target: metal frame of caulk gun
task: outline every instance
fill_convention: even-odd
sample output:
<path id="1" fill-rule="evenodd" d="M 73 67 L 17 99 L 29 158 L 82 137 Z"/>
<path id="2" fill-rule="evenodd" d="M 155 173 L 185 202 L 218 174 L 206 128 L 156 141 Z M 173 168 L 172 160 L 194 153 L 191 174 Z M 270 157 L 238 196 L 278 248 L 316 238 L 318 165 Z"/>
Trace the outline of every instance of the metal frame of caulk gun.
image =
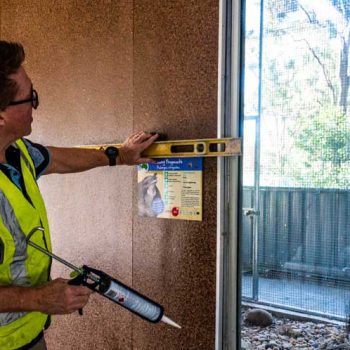
<path id="1" fill-rule="evenodd" d="M 102 271 L 94 269 L 85 265 L 81 269 L 36 244 L 30 240 L 33 234 L 38 231 L 44 232 L 43 227 L 35 227 L 29 233 L 26 240 L 27 244 L 35 248 L 45 254 L 67 266 L 78 273 L 78 276 L 69 281 L 68 283 L 74 285 L 83 285 L 100 294 L 110 300 L 132 312 L 138 316 L 150 322 L 155 323 L 162 321 L 175 327 L 182 328 L 164 314 L 164 308 L 159 304 L 107 274 Z M 108 291 L 111 287 L 112 283 L 119 288 L 125 289 L 126 291 L 131 293 L 141 300 L 158 309 L 159 309 L 159 316 L 155 319 L 151 319 L 132 309 L 124 305 L 122 301 L 117 301 L 108 295 Z M 88 278 L 95 283 L 87 283 Z M 82 314 L 80 309 L 78 313 Z"/>

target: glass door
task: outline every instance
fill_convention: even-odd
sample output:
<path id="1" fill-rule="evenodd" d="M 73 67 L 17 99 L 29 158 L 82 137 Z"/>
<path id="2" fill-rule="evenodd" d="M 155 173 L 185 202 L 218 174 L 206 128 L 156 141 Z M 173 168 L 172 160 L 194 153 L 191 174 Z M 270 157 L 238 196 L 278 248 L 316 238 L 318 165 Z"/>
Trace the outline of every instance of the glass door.
<path id="1" fill-rule="evenodd" d="M 350 1 L 334 0 L 311 1 L 307 0 L 246 0 L 244 12 L 243 45 L 244 49 L 242 77 L 244 107 L 242 112 L 244 135 L 243 178 L 242 200 L 243 204 L 241 242 L 242 301 L 264 307 L 276 307 L 285 312 L 291 311 L 338 320 L 345 320 L 347 306 L 350 299 L 350 122 L 349 99 L 350 75 L 349 51 L 350 47 Z"/>

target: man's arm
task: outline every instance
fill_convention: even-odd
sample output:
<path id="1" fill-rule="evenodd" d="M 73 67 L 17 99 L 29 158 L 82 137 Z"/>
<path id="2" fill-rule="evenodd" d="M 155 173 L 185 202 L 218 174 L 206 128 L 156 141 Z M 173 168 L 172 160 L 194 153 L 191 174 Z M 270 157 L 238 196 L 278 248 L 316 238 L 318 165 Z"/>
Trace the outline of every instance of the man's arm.
<path id="1" fill-rule="evenodd" d="M 43 174 L 60 173 L 71 173 L 85 171 L 97 167 L 109 165 L 109 161 L 103 150 L 76 148 L 69 148 L 47 147 L 50 153 L 50 164 Z M 129 136 L 119 149 L 119 155 L 117 159 L 117 165 L 132 165 L 151 162 L 152 160 L 147 158 L 143 158 L 141 154 L 147 148 L 157 139 L 158 135 L 156 133 L 155 135 L 143 132 L 139 132 Z"/>
<path id="2" fill-rule="evenodd" d="M 68 285 L 66 280 L 59 278 L 38 287 L 4 286 L 0 286 L 0 312 L 22 312 L 39 311 L 48 314 L 66 314 L 71 313 L 84 307 L 88 301 L 89 297 L 92 292 L 90 289 L 82 286 L 78 286 Z"/>

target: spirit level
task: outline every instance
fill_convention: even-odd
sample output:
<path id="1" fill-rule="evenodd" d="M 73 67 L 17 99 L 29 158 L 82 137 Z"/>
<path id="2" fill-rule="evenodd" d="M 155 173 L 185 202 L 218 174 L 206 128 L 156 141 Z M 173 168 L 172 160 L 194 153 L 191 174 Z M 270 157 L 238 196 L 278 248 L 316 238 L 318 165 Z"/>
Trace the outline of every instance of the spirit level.
<path id="1" fill-rule="evenodd" d="M 218 139 L 203 139 L 187 140 L 165 141 L 156 141 L 141 154 L 146 157 L 153 158 L 184 157 L 206 157 L 229 156 L 238 156 L 242 154 L 241 138 L 222 138 Z M 110 146 L 120 148 L 123 144 L 102 144 L 100 145 L 90 145 L 78 146 L 82 148 L 97 149 L 105 149 Z"/>

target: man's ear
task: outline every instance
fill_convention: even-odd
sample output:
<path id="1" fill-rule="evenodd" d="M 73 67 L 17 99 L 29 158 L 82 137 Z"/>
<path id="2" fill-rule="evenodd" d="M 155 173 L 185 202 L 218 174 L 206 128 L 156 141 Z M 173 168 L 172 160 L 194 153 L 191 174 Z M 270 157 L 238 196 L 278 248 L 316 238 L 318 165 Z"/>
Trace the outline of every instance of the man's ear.
<path id="1" fill-rule="evenodd" d="M 0 112 L 0 127 L 6 126 L 5 125 L 5 118 L 3 116 L 3 112 Z"/>

